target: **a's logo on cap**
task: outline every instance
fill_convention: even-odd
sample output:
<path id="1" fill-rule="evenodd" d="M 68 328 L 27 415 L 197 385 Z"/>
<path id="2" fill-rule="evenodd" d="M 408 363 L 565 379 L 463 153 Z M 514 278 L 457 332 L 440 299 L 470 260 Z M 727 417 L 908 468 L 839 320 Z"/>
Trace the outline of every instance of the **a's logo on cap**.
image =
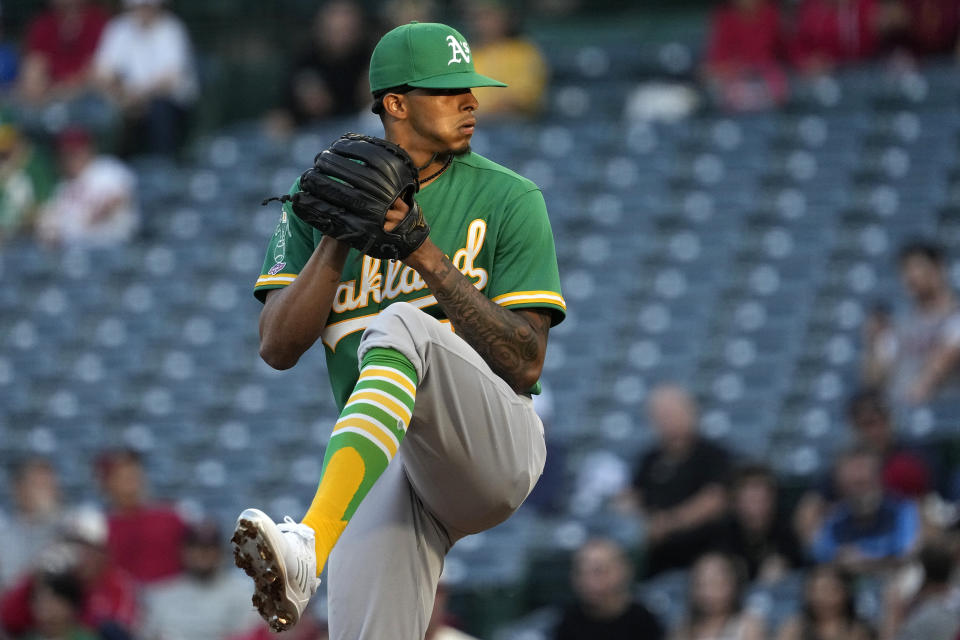
<path id="1" fill-rule="evenodd" d="M 465 41 L 458 41 L 455 36 L 451 34 L 446 37 L 447 44 L 452 50 L 452 58 L 447 62 L 448 66 L 453 63 L 470 62 L 470 49 L 468 43 Z"/>

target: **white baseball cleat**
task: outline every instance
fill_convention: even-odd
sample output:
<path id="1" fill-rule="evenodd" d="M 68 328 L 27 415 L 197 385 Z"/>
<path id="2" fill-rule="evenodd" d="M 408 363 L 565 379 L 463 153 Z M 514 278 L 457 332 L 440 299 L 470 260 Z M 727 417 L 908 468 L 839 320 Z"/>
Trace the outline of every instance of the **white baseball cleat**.
<path id="1" fill-rule="evenodd" d="M 243 511 L 238 518 L 233 538 L 235 564 L 254 580 L 255 588 L 252 604 L 275 632 L 284 631 L 294 626 L 299 620 L 308 602 L 319 586 L 320 580 L 316 575 L 316 559 L 313 529 L 286 517 L 284 522 L 278 525 L 262 511 L 251 508 Z"/>

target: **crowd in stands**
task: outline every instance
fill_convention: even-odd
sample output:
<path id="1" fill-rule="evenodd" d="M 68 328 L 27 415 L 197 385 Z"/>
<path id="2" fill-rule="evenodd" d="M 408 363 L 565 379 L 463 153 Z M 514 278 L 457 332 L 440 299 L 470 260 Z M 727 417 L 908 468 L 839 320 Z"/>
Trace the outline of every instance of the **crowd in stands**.
<path id="1" fill-rule="evenodd" d="M 647 531 L 642 553 L 643 583 L 670 572 L 687 576 L 686 615 L 672 630 L 634 596 L 634 563 L 622 547 L 611 539 L 593 538 L 575 553 L 571 579 L 576 601 L 565 609 L 553 635 L 556 640 L 671 638 L 678 640 L 741 640 L 771 638 L 779 640 L 879 639 L 884 640 L 956 640 L 960 635 L 960 539 L 955 518 L 944 519 L 931 504 L 940 502 L 927 465 L 918 454 L 892 446 L 890 418 L 878 392 L 857 393 L 849 405 L 855 444 L 838 456 L 829 478 L 787 509 L 774 472 L 756 461 L 738 460 L 697 433 L 695 401 L 677 386 L 664 386 L 652 391 L 649 401 L 649 422 L 656 431 L 657 443 L 640 461 L 625 502 L 637 508 Z M 796 575 L 805 576 L 802 599 L 794 604 L 795 613 L 777 628 L 767 628 L 765 616 L 748 608 L 745 596 L 749 586 L 773 586 Z M 858 587 L 872 580 L 882 584 L 883 607 L 878 615 L 864 616 L 857 608 Z M 866 412 L 872 413 L 870 430 L 863 430 Z"/>
<path id="2" fill-rule="evenodd" d="M 197 60 L 188 29 L 163 0 L 123 0 L 115 14 L 100 0 L 47 0 L 15 43 L 0 40 L 0 185 L 0 242 L 16 234 L 35 232 L 41 241 L 52 246 L 102 247 L 123 243 L 135 235 L 139 220 L 136 178 L 127 166 L 128 160 L 145 154 L 177 160 L 182 156 L 200 91 Z M 320 4 L 309 29 L 303 29 L 304 42 L 291 58 L 276 107 L 265 116 L 266 130 L 284 140 L 303 126 L 367 111 L 371 105 L 365 71 L 376 37 L 396 23 L 441 19 L 435 4 L 426 0 L 393 0 L 375 18 L 356 0 L 333 0 Z M 534 117 L 542 107 L 548 72 L 544 57 L 530 39 L 520 35 L 518 14 L 505 2 L 487 0 L 463 12 L 467 32 L 472 36 L 477 63 L 512 85 L 510 89 L 484 95 L 485 113 L 496 116 Z"/>
<path id="3" fill-rule="evenodd" d="M 848 433 L 836 435 L 851 442 L 833 461 L 829 473 L 791 501 L 765 461 L 739 459 L 699 433 L 696 399 L 682 387 L 662 384 L 647 396 L 647 421 L 657 441 L 638 461 L 632 483 L 612 502 L 615 508 L 639 517 L 645 529 L 641 566 L 643 583 L 672 572 L 688 576 L 687 615 L 672 631 L 632 596 L 632 561 L 614 540 L 591 539 L 575 554 L 571 581 L 578 600 L 566 609 L 554 635 L 555 639 L 624 638 L 828 640 L 844 638 L 892 640 L 956 640 L 960 635 L 960 527 L 955 513 L 942 507 L 956 500 L 955 481 L 958 469 L 938 444 L 901 441 L 896 424 L 897 407 L 909 407 L 936 397 L 955 397 L 956 349 L 952 325 L 960 308 L 947 278 L 944 250 L 934 243 L 918 241 L 904 246 L 899 253 L 901 280 L 912 307 L 908 315 L 895 321 L 868 318 L 864 332 L 868 343 L 862 375 L 863 388 L 848 399 Z M 795 603 L 796 614 L 776 628 L 764 628 L 765 618 L 746 608 L 746 588 L 772 586 L 796 575 L 804 576 L 802 602 Z M 879 585 L 880 611 L 865 616 L 856 605 L 859 591 L 871 581 Z"/>
<path id="4" fill-rule="evenodd" d="M 0 563 L 0 637 L 60 639 L 152 639 L 227 638 L 257 629 L 260 621 L 249 602 L 250 590 L 240 574 L 225 570 L 226 537 L 216 524 L 207 520 L 185 521 L 171 506 L 150 498 L 140 455 L 132 450 L 110 450 L 100 456 L 91 474 L 97 478 L 103 498 L 102 505 L 63 505 L 54 461 L 41 458 L 25 459 L 16 470 L 13 487 L 15 509 L 0 522 L 0 537 L 7 552 Z"/>
<path id="5" fill-rule="evenodd" d="M 50 0 L 29 22 L 19 40 L 19 50 L 7 51 L 8 42 L 0 46 L 0 102 L 0 182 L 4 186 L 0 204 L 0 240 L 34 230 L 41 241 L 52 246 L 102 247 L 123 243 L 133 237 L 139 222 L 135 176 L 125 162 L 140 153 L 175 157 L 185 140 L 191 111 L 199 90 L 194 54 L 186 27 L 160 0 L 124 0 L 115 15 L 95 0 Z"/>
<path id="6" fill-rule="evenodd" d="M 5 551 L 0 564 L 0 637 L 38 640 L 265 640 L 273 636 L 251 605 L 252 590 L 248 581 L 226 560 L 227 535 L 216 523 L 203 517 L 184 518 L 171 505 L 151 498 L 140 453 L 130 449 L 103 451 L 91 472 L 98 482 L 102 498 L 101 504 L 64 505 L 54 461 L 39 457 L 25 460 L 15 470 L 11 496 L 14 510 L 0 519 L 0 539 Z M 447 608 L 449 590 L 442 582 L 426 640 L 472 640 L 452 625 L 458 624 Z M 327 636 L 323 619 L 308 615 L 288 636 L 297 640 L 324 640 Z"/>
<path id="7" fill-rule="evenodd" d="M 795 3 L 780 3 L 773 0 L 728 0 L 713 14 L 703 67 L 704 76 L 718 103 L 734 110 L 760 109 L 783 103 L 789 96 L 788 71 L 807 76 L 830 72 L 840 67 L 882 56 L 892 56 L 905 65 L 918 57 L 956 54 L 960 32 L 960 6 L 953 0 L 801 0 Z"/>

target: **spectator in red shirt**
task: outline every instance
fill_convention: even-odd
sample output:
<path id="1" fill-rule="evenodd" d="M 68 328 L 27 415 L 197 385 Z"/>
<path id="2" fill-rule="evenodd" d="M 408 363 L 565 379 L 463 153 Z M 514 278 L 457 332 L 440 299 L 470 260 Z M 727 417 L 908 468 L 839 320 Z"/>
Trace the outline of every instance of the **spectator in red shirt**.
<path id="1" fill-rule="evenodd" d="M 882 394 L 877 390 L 867 389 L 857 392 L 850 400 L 847 407 L 849 422 L 853 429 L 858 443 L 876 453 L 882 460 L 882 476 L 884 488 L 898 497 L 917 499 L 925 497 L 933 488 L 933 481 L 928 463 L 920 454 L 898 440 L 890 411 Z"/>
<path id="2" fill-rule="evenodd" d="M 106 11 L 99 5 L 87 0 L 51 0 L 50 8 L 35 18 L 28 27 L 25 42 L 25 56 L 21 77 L 21 90 L 23 98 L 31 103 L 40 103 L 55 99 L 68 98 L 87 87 L 92 58 L 100 41 L 100 37 L 109 17 Z"/>
<path id="3" fill-rule="evenodd" d="M 114 639 L 127 638 L 137 623 L 139 613 L 137 588 L 130 576 L 109 562 L 106 545 L 107 537 L 107 523 L 102 513 L 94 509 L 82 508 L 70 511 L 64 517 L 60 540 L 44 552 L 38 560 L 36 568 L 0 596 L 0 621 L 4 630 L 13 635 L 23 634 L 36 626 L 35 593 L 44 576 L 51 573 L 69 575 L 78 582 L 82 591 L 79 601 L 78 621 L 89 628 L 99 630 L 103 636 Z"/>
<path id="4" fill-rule="evenodd" d="M 791 47 L 790 56 L 793 63 L 800 71 L 810 73 L 826 72 L 846 63 L 862 60 L 870 57 L 876 52 L 878 36 L 877 30 L 880 19 L 880 8 L 876 0 L 802 0 L 797 10 L 795 21 L 795 31 Z"/>
<path id="5" fill-rule="evenodd" d="M 113 561 L 142 583 L 152 583 L 178 574 L 181 569 L 180 550 L 186 529 L 185 523 L 170 506 L 149 501 L 142 461 L 139 454 L 132 450 L 117 450 L 102 455 L 98 461 L 99 480 L 109 505 L 108 518 L 108 550 Z"/>
<path id="6" fill-rule="evenodd" d="M 776 5 L 769 0 L 732 0 L 715 11 L 711 20 L 709 40 L 704 69 L 710 88 L 715 92 L 720 103 L 729 108 L 740 110 L 762 108 L 781 103 L 787 97 L 788 83 L 781 62 L 784 52 L 780 13 Z"/>

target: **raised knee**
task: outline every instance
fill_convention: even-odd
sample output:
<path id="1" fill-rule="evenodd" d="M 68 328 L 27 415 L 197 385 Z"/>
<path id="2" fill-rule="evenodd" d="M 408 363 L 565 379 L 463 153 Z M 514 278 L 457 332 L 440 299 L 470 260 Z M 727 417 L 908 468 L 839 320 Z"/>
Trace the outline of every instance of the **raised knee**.
<path id="1" fill-rule="evenodd" d="M 391 316 L 404 318 L 417 317 L 417 315 L 423 313 L 421 310 L 408 302 L 395 302 L 380 312 L 379 316 Z"/>

